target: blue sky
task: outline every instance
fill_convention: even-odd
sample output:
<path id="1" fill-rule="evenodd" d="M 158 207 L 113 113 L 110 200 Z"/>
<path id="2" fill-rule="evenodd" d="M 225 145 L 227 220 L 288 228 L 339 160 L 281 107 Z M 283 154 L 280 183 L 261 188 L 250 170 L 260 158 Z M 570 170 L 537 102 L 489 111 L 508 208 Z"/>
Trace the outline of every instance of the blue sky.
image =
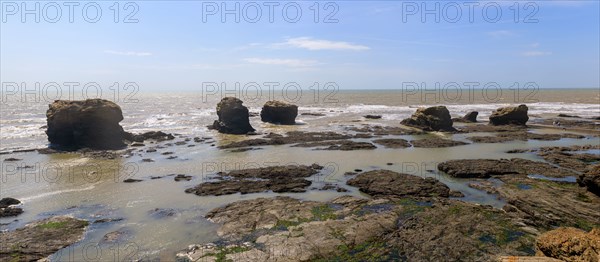
<path id="1" fill-rule="evenodd" d="M 409 14 L 408 5 L 415 4 L 433 8 L 436 1 L 342 1 L 324 10 L 325 2 L 319 2 L 318 24 L 314 20 L 313 1 L 298 2 L 303 14 L 296 23 L 286 22 L 282 14 L 282 3 L 274 8 L 273 23 L 267 20 L 268 7 L 259 1 L 263 15 L 257 23 L 246 22 L 242 16 L 237 24 L 231 14 L 223 24 L 219 9 L 216 15 L 207 15 L 203 22 L 203 2 L 189 1 L 155 1 L 133 2 L 140 8 L 133 17 L 138 23 L 122 23 L 123 18 L 134 8 L 124 10 L 124 2 L 120 2 L 119 24 L 113 21 L 112 2 L 98 2 L 103 14 L 97 23 L 86 22 L 81 15 L 81 6 L 75 7 L 74 22 L 69 24 L 66 7 L 62 6 L 63 15 L 57 23 L 49 23 L 42 18 L 38 24 L 30 14 L 23 23 L 19 14 L 9 15 L 13 10 L 2 0 L 1 49 L 1 82 L 98 82 L 104 84 L 115 82 L 137 82 L 141 90 L 155 91 L 176 90 L 199 91 L 203 82 L 225 82 L 229 85 L 252 82 L 297 82 L 301 84 L 336 82 L 341 89 L 398 89 L 403 82 L 424 82 L 429 86 L 451 82 L 499 82 L 504 88 L 514 83 L 536 82 L 541 88 L 600 87 L 600 7 L 598 1 L 534 1 L 537 12 L 525 24 L 526 16 L 536 10 L 531 6 L 525 9 L 525 2 L 519 2 L 519 14 L 515 23 L 514 1 L 497 2 L 503 13 L 493 24 L 494 9 L 488 9 L 488 16 L 484 17 L 482 7 L 489 2 L 480 1 L 474 8 L 473 22 L 469 21 L 467 6 L 461 2 L 452 2 L 461 6 L 462 17 L 455 23 L 449 22 L 455 16 L 450 7 L 441 13 L 439 24 L 431 14 L 422 22 L 420 9 L 413 15 Z M 336 23 L 323 23 L 324 18 L 337 6 Z M 249 2 L 204 2 L 205 11 L 211 3 L 243 6 Z M 253 16 L 252 6 L 248 6 L 249 16 Z M 442 7 L 450 2 L 437 2 Z M 53 17 L 51 10 L 47 17 Z"/>

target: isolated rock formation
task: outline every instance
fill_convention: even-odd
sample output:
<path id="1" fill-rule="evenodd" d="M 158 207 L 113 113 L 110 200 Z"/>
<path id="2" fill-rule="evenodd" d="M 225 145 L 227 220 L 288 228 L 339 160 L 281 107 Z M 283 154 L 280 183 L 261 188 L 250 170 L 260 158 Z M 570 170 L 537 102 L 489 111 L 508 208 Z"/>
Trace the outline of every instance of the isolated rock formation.
<path id="1" fill-rule="evenodd" d="M 121 108 L 116 104 L 110 101 L 101 99 L 89 99 L 82 101 L 75 101 L 57 100 L 50 104 L 46 114 L 47 118 L 47 132 L 48 139 L 52 146 L 64 149 L 77 149 L 81 148 L 102 149 L 118 149 L 126 146 L 123 142 L 124 136 L 123 128 L 118 123 L 123 120 Z"/>
<path id="2" fill-rule="evenodd" d="M 419 128 L 426 131 L 454 131 L 456 130 L 452 127 L 453 123 L 450 114 L 448 110 L 445 106 L 434 106 L 436 107 L 422 108 L 417 109 L 415 113 L 409 118 L 402 120 L 401 123 L 405 125 Z"/>
<path id="3" fill-rule="evenodd" d="M 276 124 L 291 125 L 295 124 L 295 119 L 298 114 L 298 106 L 291 104 L 279 101 L 267 101 L 264 105 L 261 111 L 261 119 L 263 122 L 267 122 Z"/>
<path id="4" fill-rule="evenodd" d="M 249 124 L 249 113 L 248 108 L 242 105 L 243 103 L 241 100 L 233 97 L 224 97 L 218 104 L 216 108 L 218 117 L 218 119 L 213 123 L 212 128 L 217 129 L 220 133 L 235 134 L 247 134 L 256 130 Z"/>
<path id="5" fill-rule="evenodd" d="M 508 107 L 500 108 L 493 112 L 489 118 L 490 122 L 489 123 L 493 125 L 525 125 L 529 119 L 528 114 L 527 116 L 528 111 L 528 107 L 524 104 L 517 107 Z"/>

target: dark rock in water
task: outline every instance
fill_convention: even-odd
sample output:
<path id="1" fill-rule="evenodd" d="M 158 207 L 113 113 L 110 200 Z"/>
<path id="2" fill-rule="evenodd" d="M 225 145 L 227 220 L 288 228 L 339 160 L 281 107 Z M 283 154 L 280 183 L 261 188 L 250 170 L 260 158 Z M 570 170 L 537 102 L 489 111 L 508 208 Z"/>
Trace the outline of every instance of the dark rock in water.
<path id="1" fill-rule="evenodd" d="M 110 232 L 104 235 L 101 241 L 101 243 L 105 244 L 122 243 L 123 243 L 132 237 L 133 233 L 131 229 L 124 227 L 122 228 L 121 228 L 116 231 Z"/>
<path id="2" fill-rule="evenodd" d="M 144 180 L 136 179 L 126 179 L 122 181 L 125 183 L 131 183 L 140 182 Z"/>
<path id="3" fill-rule="evenodd" d="M 22 203 L 18 200 L 13 198 L 7 197 L 6 198 L 2 198 L 0 201 L 0 208 L 5 208 L 11 205 L 16 205 Z"/>
<path id="4" fill-rule="evenodd" d="M 264 122 L 287 125 L 291 125 L 295 124 L 295 119 L 298 114 L 298 106 L 284 102 L 278 101 L 272 100 L 274 101 L 269 101 L 264 104 L 261 111 L 261 120 Z"/>
<path id="5" fill-rule="evenodd" d="M 374 143 L 382 145 L 386 147 L 387 148 L 404 148 L 411 147 L 411 145 L 407 140 L 401 139 L 395 139 L 389 138 L 391 139 L 381 139 L 373 140 Z"/>
<path id="6" fill-rule="evenodd" d="M 142 159 L 142 162 L 156 162 L 152 159 L 146 158 L 147 159 Z"/>
<path id="7" fill-rule="evenodd" d="M 376 146 L 368 142 L 357 142 L 350 140 L 332 140 L 334 141 L 329 141 L 309 142 L 301 143 L 291 146 L 294 147 L 315 147 L 315 150 L 339 150 L 343 151 L 362 150 L 371 150 L 376 149 Z"/>
<path id="8" fill-rule="evenodd" d="M 395 196 L 402 197 L 406 196 L 419 197 L 430 197 L 434 196 L 445 197 L 449 197 L 449 188 L 444 184 L 433 178 L 423 178 L 407 174 L 399 173 L 387 170 L 375 170 L 362 173 L 351 179 L 346 184 L 357 187 L 363 192 L 375 196 Z"/>
<path id="9" fill-rule="evenodd" d="M 24 212 L 22 208 L 14 207 L 7 207 L 5 208 L 0 208 L 0 217 L 8 217 L 17 216 L 23 213 Z"/>
<path id="10" fill-rule="evenodd" d="M 477 120 L 478 112 L 476 111 L 470 111 L 472 112 L 468 112 L 462 119 L 467 122 L 477 122 Z"/>
<path id="11" fill-rule="evenodd" d="M 597 165 L 591 166 L 589 167 L 587 172 L 580 175 L 577 179 L 577 183 L 581 186 L 585 186 L 588 190 L 589 191 L 599 196 L 600 196 L 600 164 L 595 164 Z"/>
<path id="12" fill-rule="evenodd" d="M 362 117 L 365 117 L 363 118 L 372 119 L 380 119 L 383 117 L 380 115 L 366 115 Z"/>
<path id="13" fill-rule="evenodd" d="M 178 182 L 181 181 L 190 181 L 193 177 L 188 175 L 180 174 L 179 174 L 174 177 L 174 181 Z"/>
<path id="14" fill-rule="evenodd" d="M 456 197 L 458 198 L 466 196 L 460 191 L 451 190 L 449 193 L 449 196 L 452 197 Z"/>
<path id="15" fill-rule="evenodd" d="M 500 108 L 495 111 L 491 114 L 489 118 L 490 122 L 489 123 L 493 125 L 525 125 L 529 119 L 528 114 L 528 107 L 525 105 L 520 105 L 517 107 L 508 107 Z"/>
<path id="16" fill-rule="evenodd" d="M 582 118 L 580 117 L 575 115 L 571 115 L 560 113 L 562 114 L 558 114 L 558 117 L 571 118 Z"/>
<path id="17" fill-rule="evenodd" d="M 150 216 L 156 219 L 160 219 L 177 216 L 180 213 L 176 210 L 171 208 L 156 208 L 152 210 L 151 210 L 148 212 Z"/>
<path id="18" fill-rule="evenodd" d="M 70 217 L 62 216 L 60 217 L 54 217 L 33 222 L 21 228 L 12 231 L 0 233 L 0 261 L 36 261 L 47 257 L 68 246 L 81 240 L 89 222 Z"/>
<path id="19" fill-rule="evenodd" d="M 477 122 L 478 111 L 472 111 L 470 112 L 469 112 L 464 116 L 461 118 L 453 118 L 453 121 L 456 122 L 473 123 Z"/>
<path id="20" fill-rule="evenodd" d="M 23 159 L 14 158 L 10 157 L 12 158 L 8 158 L 4 159 L 4 162 L 15 162 L 20 161 Z"/>
<path id="21" fill-rule="evenodd" d="M 312 116 L 325 116 L 325 114 L 321 113 L 301 113 L 301 115 Z"/>
<path id="22" fill-rule="evenodd" d="M 259 113 L 255 112 L 249 112 L 249 117 L 256 117 L 260 115 Z"/>
<path id="23" fill-rule="evenodd" d="M 307 187 L 311 185 L 311 181 L 304 179 L 318 173 L 324 167 L 314 164 L 310 166 L 300 165 L 276 166 L 238 170 L 234 170 L 227 173 L 217 173 L 223 180 L 215 182 L 202 183 L 195 187 L 185 190 L 186 193 L 193 193 L 200 196 L 213 195 L 222 195 L 238 193 L 242 194 L 263 192 L 270 190 L 277 193 L 284 192 L 305 192 Z"/>
<path id="24" fill-rule="evenodd" d="M 151 131 L 140 134 L 135 134 L 126 132 L 125 137 L 126 140 L 130 141 L 139 142 L 143 142 L 147 140 L 153 140 L 160 141 L 171 140 L 175 138 L 172 134 L 168 134 L 161 131 Z"/>
<path id="25" fill-rule="evenodd" d="M 334 190 L 338 192 L 348 192 L 348 190 L 335 184 L 327 183 L 319 190 L 327 191 L 325 190 Z"/>
<path id="26" fill-rule="evenodd" d="M 256 130 L 249 124 L 249 112 L 246 106 L 242 106 L 243 102 L 239 99 L 232 97 L 224 97 L 218 104 L 216 108 L 217 114 L 219 119 L 213 123 L 212 127 L 217 130 L 221 133 L 234 134 L 247 134 Z"/>
<path id="27" fill-rule="evenodd" d="M 456 130 L 452 127 L 453 123 L 450 114 L 448 110 L 445 106 L 434 106 L 436 107 L 422 108 L 417 109 L 415 113 L 409 118 L 402 120 L 401 124 L 413 127 L 419 128 L 425 131 L 454 131 Z"/>
<path id="28" fill-rule="evenodd" d="M 410 142 L 414 147 L 421 148 L 435 148 L 450 147 L 463 145 L 467 145 L 468 143 L 446 139 L 438 138 L 425 138 L 427 139 L 414 140 Z"/>
<path id="29" fill-rule="evenodd" d="M 99 224 L 115 222 L 123 221 L 125 219 L 123 218 L 102 218 L 104 219 L 99 219 L 94 221 L 93 224 Z"/>
<path id="30" fill-rule="evenodd" d="M 81 148 L 102 149 L 119 149 L 125 147 L 123 141 L 125 137 L 125 133 L 123 129 L 118 123 L 123 120 L 121 108 L 116 104 L 110 101 L 101 99 L 90 99 L 82 101 L 75 101 L 57 100 L 50 104 L 46 113 L 48 128 L 46 132 L 51 145 L 62 149 L 73 150 Z"/>
<path id="31" fill-rule="evenodd" d="M 237 142 L 233 142 L 227 145 L 219 146 L 220 149 L 236 148 L 275 145 L 294 144 L 300 143 L 302 147 L 325 146 L 327 145 L 325 144 L 308 144 L 308 142 L 314 142 L 336 140 L 347 140 L 353 138 L 370 138 L 370 135 L 362 134 L 352 135 L 333 132 L 313 132 L 291 131 L 284 136 L 279 134 L 271 133 L 262 138 L 250 139 Z M 340 142 L 338 145 L 343 143 L 356 145 L 351 142 Z M 332 144 L 326 144 L 331 147 Z M 364 145 L 363 143 L 358 145 Z"/>

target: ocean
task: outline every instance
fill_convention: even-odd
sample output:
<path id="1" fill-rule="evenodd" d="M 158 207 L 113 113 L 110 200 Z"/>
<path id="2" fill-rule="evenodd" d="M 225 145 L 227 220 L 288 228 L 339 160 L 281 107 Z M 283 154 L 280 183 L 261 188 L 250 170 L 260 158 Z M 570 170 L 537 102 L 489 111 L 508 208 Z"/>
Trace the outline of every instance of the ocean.
<path id="1" fill-rule="evenodd" d="M 600 89 L 565 89 L 512 90 L 506 89 L 473 90 L 421 91 L 405 92 L 397 90 L 362 90 L 324 91 L 316 92 L 312 90 L 289 91 L 239 92 L 235 92 L 235 96 L 242 99 L 251 112 L 259 113 L 263 103 L 271 99 L 281 100 L 299 105 L 299 128 L 320 129 L 333 129 L 344 123 L 349 123 L 367 114 L 382 115 L 381 124 L 396 124 L 403 119 L 409 117 L 417 107 L 439 104 L 447 106 L 453 117 L 459 117 L 470 111 L 478 111 L 480 119 L 485 119 L 495 108 L 512 105 L 528 104 L 530 116 L 549 116 L 561 113 L 586 117 L 595 117 L 600 115 Z M 215 108 L 222 94 L 203 94 L 199 92 L 164 92 L 162 93 L 140 93 L 127 97 L 113 97 L 106 95 L 99 97 L 114 101 L 122 107 L 124 118 L 121 124 L 128 132 L 141 132 L 157 130 L 194 136 L 205 136 L 211 132 L 205 127 L 217 119 Z M 47 145 L 47 140 L 44 132 L 46 123 L 45 113 L 52 100 L 47 101 L 40 96 L 27 99 L 20 96 L 2 96 L 0 115 L 0 152 L 43 147 Z M 255 116 L 250 123 L 261 131 L 265 125 Z M 326 116 L 302 116 L 301 113 L 322 113 Z"/>

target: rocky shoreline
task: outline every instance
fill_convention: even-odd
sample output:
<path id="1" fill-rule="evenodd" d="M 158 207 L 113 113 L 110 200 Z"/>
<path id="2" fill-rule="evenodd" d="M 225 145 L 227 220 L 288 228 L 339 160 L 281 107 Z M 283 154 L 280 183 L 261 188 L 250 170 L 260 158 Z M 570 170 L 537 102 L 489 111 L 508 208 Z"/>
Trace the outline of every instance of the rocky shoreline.
<path id="1" fill-rule="evenodd" d="M 554 258 L 569 261 L 591 261 L 600 259 L 599 235 L 600 227 L 600 155 L 589 150 L 599 150 L 600 121 L 561 116 L 560 128 L 567 128 L 566 132 L 542 133 L 534 126 L 528 126 L 527 106 L 500 108 L 492 113 L 487 124 L 477 120 L 478 112 L 471 112 L 461 118 L 451 118 L 450 112 L 443 106 L 419 109 L 398 126 L 363 124 L 343 126 L 344 132 L 320 131 L 289 131 L 264 134 L 250 125 L 251 114 L 239 99 L 225 98 L 216 107 L 218 118 L 211 126 L 216 132 L 239 135 L 240 139 L 223 143 L 212 137 L 191 137 L 159 131 L 136 134 L 125 132 L 118 123 L 124 118 L 117 105 L 109 101 L 55 102 L 48 111 L 48 137 L 52 147 L 38 150 L 39 154 L 77 153 L 86 158 L 109 159 L 140 157 L 142 164 L 157 161 L 186 161 L 179 156 L 177 148 L 200 147 L 235 154 L 278 146 L 321 151 L 341 151 L 411 150 L 415 148 L 446 148 L 516 141 L 558 141 L 569 139 L 590 142 L 587 146 L 541 147 L 531 150 L 511 149 L 510 154 L 532 154 L 537 160 L 516 157 L 508 159 L 454 159 L 442 162 L 431 173 L 469 183 L 470 187 L 505 201 L 506 205 L 501 209 L 465 201 L 463 192 L 453 190 L 440 179 L 387 170 L 380 167 L 346 173 L 343 180 L 317 186 L 314 179 L 324 173 L 324 165 L 279 165 L 267 167 L 238 169 L 212 173 L 200 183 L 182 190 L 199 197 L 263 193 L 274 197 L 236 201 L 208 211 L 204 217 L 218 226 L 218 242 L 193 244 L 176 255 L 178 261 L 323 261 L 454 261 L 458 260 L 481 261 L 500 260 L 508 256 Z M 46 258 L 62 248 L 81 240 L 89 222 L 72 217 L 55 216 L 0 234 L 3 245 L 0 259 L 34 260 Z M 271 125 L 294 125 L 298 112 L 297 106 L 277 101 L 268 101 L 260 114 L 262 121 Z M 328 201 L 309 201 L 277 194 L 305 193 L 316 190 L 346 191 L 361 191 L 361 197 L 341 194 Z M 18 216 L 28 209 L 16 199 L 6 198 L 0 201 L 0 216 Z M 192 181 L 195 177 L 185 174 L 153 176 L 150 180 L 171 176 L 178 183 Z M 176 216 L 177 210 L 156 208 L 149 216 Z M 145 179 L 129 178 L 122 180 L 132 186 Z M 367 120 L 381 119 L 379 115 L 364 115 Z M 122 236 L 117 234 L 105 236 L 107 241 Z M 19 162 L 17 158 L 8 157 L 4 162 Z M 590 131 L 584 134 L 570 127 Z M 549 119 L 537 122 L 546 125 Z"/>

